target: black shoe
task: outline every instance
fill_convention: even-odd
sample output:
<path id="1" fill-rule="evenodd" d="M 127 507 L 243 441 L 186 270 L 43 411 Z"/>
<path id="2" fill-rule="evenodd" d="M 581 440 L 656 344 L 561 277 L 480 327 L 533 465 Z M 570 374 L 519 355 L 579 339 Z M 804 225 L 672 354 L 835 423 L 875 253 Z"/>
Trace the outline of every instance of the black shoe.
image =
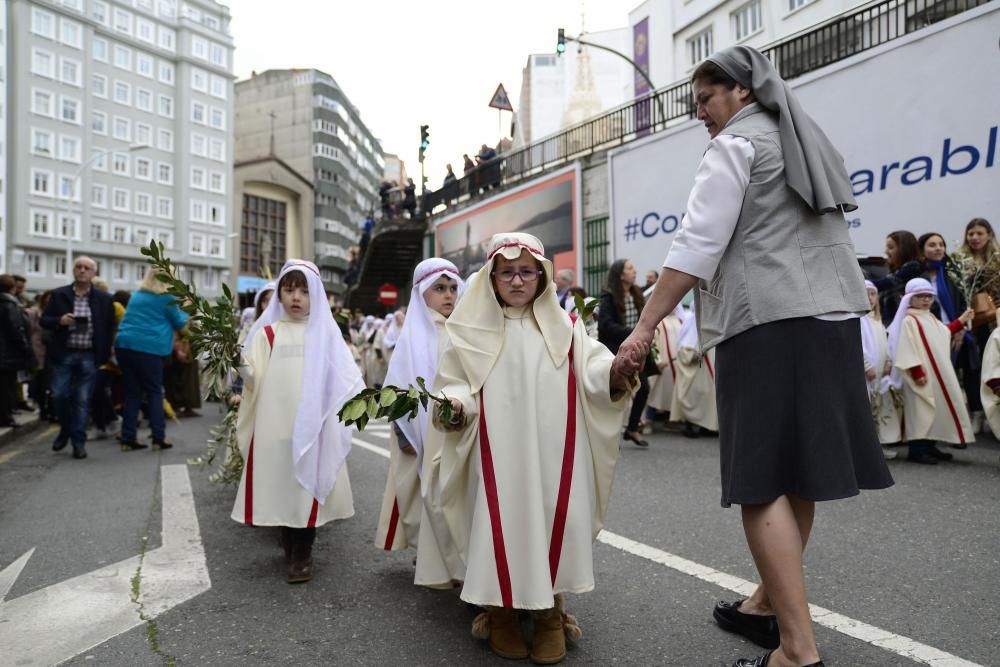
<path id="1" fill-rule="evenodd" d="M 740 612 L 739 608 L 745 599 L 730 603 L 722 601 L 717 603 L 713 611 L 713 616 L 720 628 L 743 636 L 762 647 L 775 650 L 780 644 L 780 636 L 776 615 L 757 615 Z"/>
<path id="2" fill-rule="evenodd" d="M 629 431 L 625 431 L 623 435 L 624 439 L 629 441 L 640 447 L 644 448 L 650 446 L 647 440 L 630 435 Z"/>
<path id="3" fill-rule="evenodd" d="M 929 450 L 929 454 L 933 457 L 940 461 L 952 461 L 954 457 L 953 454 L 939 450 L 935 445 L 932 445 Z"/>
<path id="4" fill-rule="evenodd" d="M 87 454 L 83 445 L 79 447 L 74 447 L 72 455 L 74 459 L 83 459 L 87 458 Z"/>
<path id="5" fill-rule="evenodd" d="M 129 451 L 133 450 L 144 449 L 148 447 L 146 444 L 137 441 L 131 440 L 124 440 L 124 438 L 121 442 L 121 451 Z"/>
<path id="6" fill-rule="evenodd" d="M 159 439 L 155 437 L 152 438 L 153 448 L 156 449 L 168 449 L 173 447 L 172 443 L 167 442 L 163 439 Z"/>
<path id="7" fill-rule="evenodd" d="M 60 435 L 54 441 L 52 445 L 52 450 L 57 452 L 62 450 L 67 446 L 69 439 L 68 437 Z"/>
<path id="8" fill-rule="evenodd" d="M 697 425 L 693 424 L 689 422 L 684 422 L 684 425 L 682 433 L 685 437 L 690 438 L 696 438 L 700 437 L 701 431 L 701 427 Z"/>
<path id="9" fill-rule="evenodd" d="M 912 454 L 908 455 L 907 460 L 912 462 L 930 465 L 935 465 L 938 463 L 938 459 L 929 452 L 925 452 L 917 455 Z"/>
<path id="10" fill-rule="evenodd" d="M 765 667 L 769 664 L 769 659 L 773 651 L 768 651 L 767 653 L 752 659 L 742 658 L 737 660 L 733 665 L 733 667 Z M 825 667 L 825 664 L 821 660 L 807 665 L 803 667 Z"/>

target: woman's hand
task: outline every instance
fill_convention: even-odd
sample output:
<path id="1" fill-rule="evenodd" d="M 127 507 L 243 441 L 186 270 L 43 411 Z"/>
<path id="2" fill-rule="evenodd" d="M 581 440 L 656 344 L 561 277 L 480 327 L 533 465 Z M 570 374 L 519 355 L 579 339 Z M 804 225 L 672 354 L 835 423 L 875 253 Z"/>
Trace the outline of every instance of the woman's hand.
<path id="1" fill-rule="evenodd" d="M 866 369 L 866 378 L 869 382 L 874 381 L 877 377 L 877 373 L 874 368 Z"/>
<path id="2" fill-rule="evenodd" d="M 975 311 L 969 307 L 958 319 L 964 324 L 971 322 L 975 314 Z"/>
<path id="3" fill-rule="evenodd" d="M 621 345 L 612 365 L 612 374 L 623 378 L 627 378 L 638 372 L 644 367 L 646 358 L 648 354 L 654 331 L 641 329 L 637 326 Z"/>

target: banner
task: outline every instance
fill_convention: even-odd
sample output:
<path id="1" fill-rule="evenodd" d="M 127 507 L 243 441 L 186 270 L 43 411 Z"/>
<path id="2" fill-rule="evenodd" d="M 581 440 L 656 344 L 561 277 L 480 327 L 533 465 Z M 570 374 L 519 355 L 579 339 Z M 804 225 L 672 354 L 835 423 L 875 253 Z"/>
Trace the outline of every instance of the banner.
<path id="1" fill-rule="evenodd" d="M 649 17 L 646 17 L 633 26 L 633 60 L 640 69 L 648 75 L 649 71 Z M 651 116 L 652 100 L 648 100 L 644 103 L 634 106 L 636 135 L 643 136 L 649 133 L 649 129 L 651 125 Z M 645 78 L 638 72 L 633 72 L 634 82 L 634 99 L 640 99 L 652 91 Z"/>
<path id="2" fill-rule="evenodd" d="M 814 117 L 843 155 L 860 209 L 845 215 L 857 252 L 862 255 L 882 256 L 886 234 L 900 229 L 919 234 L 933 231 L 944 235 L 950 251 L 956 248 L 970 219 L 980 216 L 1000 225 L 1000 85 L 1000 60 L 996 56 L 996 37 L 1000 30 L 1000 4 L 994 3 L 965 13 L 790 82 L 806 111 Z M 695 120 L 609 153 L 612 258 L 631 258 L 640 274 L 661 265 L 679 228 L 695 172 L 709 139 L 704 127 Z"/>

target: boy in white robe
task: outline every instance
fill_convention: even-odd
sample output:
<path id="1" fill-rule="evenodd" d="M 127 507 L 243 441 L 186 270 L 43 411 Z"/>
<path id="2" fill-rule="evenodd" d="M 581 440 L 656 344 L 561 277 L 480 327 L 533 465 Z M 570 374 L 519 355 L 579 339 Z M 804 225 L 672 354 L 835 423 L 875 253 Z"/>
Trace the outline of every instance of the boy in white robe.
<path id="1" fill-rule="evenodd" d="M 879 438 L 886 459 L 894 459 L 898 453 L 888 445 L 898 443 L 901 437 L 901 422 L 890 390 L 889 379 L 892 368 L 892 361 L 889 355 L 887 331 L 881 320 L 877 289 L 872 281 L 866 281 L 866 291 L 872 310 L 866 315 L 859 318 L 862 336 L 864 365 L 870 400 Z"/>
<path id="2" fill-rule="evenodd" d="M 416 384 L 418 376 L 431 383 L 436 374 L 439 357 L 446 337 L 444 325 L 465 287 L 454 264 L 444 259 L 432 258 L 420 262 L 414 271 L 408 314 L 394 342 L 395 351 L 389 363 L 386 384 L 404 388 Z M 424 461 L 424 441 L 428 425 L 426 409 L 421 408 L 414 420 L 403 418 L 393 422 L 390 434 L 390 467 L 375 539 L 376 546 L 388 550 L 399 550 L 417 546 L 423 506 L 421 491 L 421 467 Z M 418 551 L 418 569 L 421 556 Z"/>
<path id="3" fill-rule="evenodd" d="M 909 445 L 909 461 L 934 465 L 940 460 L 951 460 L 954 456 L 938 449 L 934 441 L 948 442 L 962 449 L 975 439 L 959 382 L 951 362 L 951 338 L 975 315 L 971 308 L 946 326 L 929 311 L 936 297 L 936 290 L 926 279 L 916 278 L 908 282 L 897 313 L 889 328 L 889 348 L 894 362 L 890 382 L 894 388 L 902 388 L 904 412 L 902 440 Z"/>
<path id="4" fill-rule="evenodd" d="M 429 430 L 428 439 L 441 438 L 441 501 L 448 524 L 467 566 L 461 599 L 488 609 L 474 622 L 473 635 L 487 640 L 495 654 L 514 659 L 529 657 L 541 665 L 557 662 L 564 658 L 566 635 L 579 636 L 575 620 L 563 614 L 561 593 L 593 590 L 592 542 L 604 523 L 612 478 L 619 451 L 619 429 L 631 380 L 611 374 L 612 353 L 586 334 L 584 323 L 560 309 L 553 282 L 553 268 L 539 240 L 528 234 L 496 234 L 489 243 L 487 264 L 470 279 L 465 295 L 446 325 L 451 340 L 441 359 L 434 390 L 451 398 L 455 411 L 453 421 L 443 424 L 440 410 L 434 410 L 434 425 L 449 431 Z M 520 631 L 517 610 L 531 610 L 535 636 L 530 651 Z"/>
<path id="5" fill-rule="evenodd" d="M 985 346 L 981 370 L 981 381 L 980 394 L 987 421 L 995 437 L 1000 439 L 1000 312 L 998 312 L 998 326 L 991 334 Z"/>
<path id="6" fill-rule="evenodd" d="M 658 352 L 658 359 L 657 363 L 660 370 L 660 375 L 650 378 L 650 389 L 647 406 L 657 411 L 670 412 L 677 371 L 678 340 L 684 317 L 683 307 L 678 305 L 676 309 L 657 325 L 654 336 L 654 343 Z"/>
<path id="7" fill-rule="evenodd" d="M 672 421 L 680 421 L 685 423 L 683 434 L 687 437 L 699 438 L 702 429 L 713 432 L 718 432 L 718 414 L 716 398 L 715 371 L 715 348 L 703 355 L 700 350 L 695 312 L 691 311 L 687 316 L 679 333 L 676 370 L 676 376 L 670 410 Z"/>
<path id="8" fill-rule="evenodd" d="M 351 445 L 351 429 L 343 426 L 335 416 L 345 402 L 363 388 L 360 374 L 326 303 L 326 295 L 316 265 L 302 260 L 288 260 L 280 273 L 276 294 L 249 332 L 239 370 L 245 385 L 239 411 L 237 429 L 238 444 L 245 463 L 232 514 L 233 520 L 253 526 L 280 526 L 288 566 L 287 579 L 290 584 L 308 581 L 312 575 L 312 547 L 317 526 L 353 515 L 353 501 L 345 461 Z"/>

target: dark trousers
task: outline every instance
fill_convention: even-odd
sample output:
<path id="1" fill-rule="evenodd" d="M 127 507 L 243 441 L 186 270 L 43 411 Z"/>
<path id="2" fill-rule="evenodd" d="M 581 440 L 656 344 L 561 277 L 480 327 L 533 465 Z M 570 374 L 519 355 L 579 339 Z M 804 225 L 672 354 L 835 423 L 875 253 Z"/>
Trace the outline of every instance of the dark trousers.
<path id="1" fill-rule="evenodd" d="M 635 432 L 639 430 L 639 426 L 640 420 L 647 403 L 649 391 L 649 386 L 648 377 L 644 374 L 640 374 L 640 387 L 634 398 L 626 429 L 631 432 Z"/>
<path id="2" fill-rule="evenodd" d="M 283 526 L 281 529 L 282 544 L 287 546 L 298 545 L 312 546 L 314 542 L 316 533 L 316 528 L 296 528 Z"/>
<path id="3" fill-rule="evenodd" d="M 17 404 L 17 370 L 11 369 L 0 369 L 0 426 L 9 425 L 13 422 L 13 411 Z"/>
<path id="4" fill-rule="evenodd" d="M 926 439 L 908 441 L 909 451 L 908 456 L 911 458 L 917 458 L 929 453 L 936 441 Z"/>
<path id="5" fill-rule="evenodd" d="M 45 366 L 36 370 L 29 383 L 29 396 L 37 405 L 39 412 L 39 418 L 43 420 L 47 419 L 54 415 L 49 387 L 51 373 L 47 363 Z"/>
<path id="6" fill-rule="evenodd" d="M 163 407 L 163 361 L 159 356 L 122 348 L 116 348 L 116 357 L 123 374 L 125 394 L 122 429 L 122 440 L 132 442 L 137 441 L 137 425 L 139 410 L 143 397 L 147 399 L 150 424 L 153 437 L 159 440 L 165 439 L 165 419 Z"/>
<path id="7" fill-rule="evenodd" d="M 116 417 L 110 393 L 110 387 L 113 376 L 110 371 L 99 369 L 97 373 L 97 378 L 92 403 L 91 414 L 95 427 L 100 430 L 106 430 L 109 424 L 114 421 Z"/>
<path id="8" fill-rule="evenodd" d="M 68 350 L 61 361 L 52 365 L 52 379 L 51 386 L 53 402 L 59 416 L 60 432 L 57 439 L 63 441 L 70 440 L 75 448 L 83 447 L 86 442 L 86 432 L 89 416 L 89 408 L 97 373 L 93 352 L 89 350 Z"/>

